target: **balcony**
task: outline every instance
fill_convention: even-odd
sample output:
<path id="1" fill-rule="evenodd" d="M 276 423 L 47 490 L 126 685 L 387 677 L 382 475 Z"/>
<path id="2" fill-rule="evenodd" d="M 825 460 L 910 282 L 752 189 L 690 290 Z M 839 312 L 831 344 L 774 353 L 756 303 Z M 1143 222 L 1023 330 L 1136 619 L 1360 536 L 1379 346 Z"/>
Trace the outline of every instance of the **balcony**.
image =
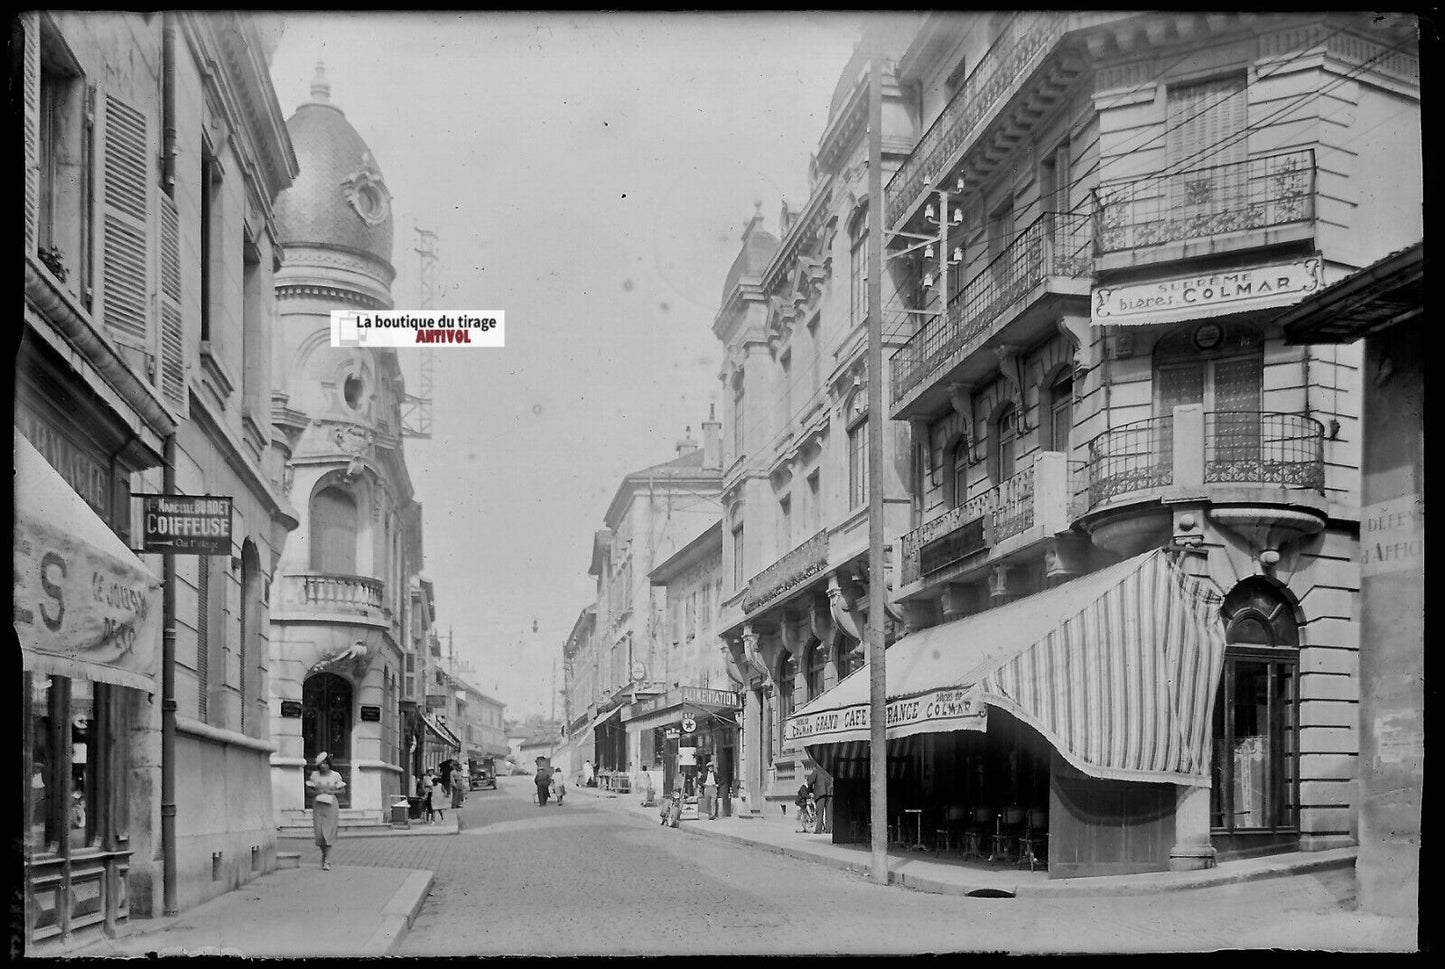
<path id="1" fill-rule="evenodd" d="M 1031 325 L 1053 327 L 1053 319 L 1035 319 L 1025 311 L 1042 307 L 1046 295 L 1086 297 L 1092 272 L 1093 224 L 1088 215 L 1047 212 L 1021 232 L 950 300 L 945 314 L 930 317 L 890 359 L 893 418 L 907 417 L 920 395 L 957 369 L 990 338 L 1006 330 L 1021 330 Z M 1040 334 L 1017 332 L 1018 343 Z M 995 362 L 988 360 L 984 368 L 991 370 Z M 938 387 L 938 395 L 946 398 L 946 390 Z"/>
<path id="2" fill-rule="evenodd" d="M 1206 412 L 1198 405 L 1175 407 L 1172 417 L 1147 419 L 1104 431 L 1089 443 L 1080 519 L 1097 543 L 1128 555 L 1165 539 L 1171 516 L 1164 503 L 1202 500 L 1231 506 L 1228 510 L 1210 511 L 1210 518 L 1233 527 L 1271 527 L 1277 534 L 1260 543 L 1270 549 L 1290 531 L 1309 533 L 1323 525 L 1325 472 L 1322 425 L 1304 415 L 1256 412 Z M 1115 513 L 1118 508 L 1160 503 L 1153 512 Z M 1285 510 L 1289 505 L 1303 510 L 1295 512 Z"/>
<path id="3" fill-rule="evenodd" d="M 365 576 L 320 572 L 301 572 L 282 576 L 279 614 L 274 618 L 348 620 L 385 627 L 391 624 L 391 610 L 384 605 L 384 584 L 381 580 Z"/>
<path id="4" fill-rule="evenodd" d="M 1164 261 L 1312 238 L 1315 215 L 1316 163 L 1312 148 L 1241 161 L 1105 184 L 1096 190 L 1096 240 L 1100 271 L 1146 262 Z"/>
<path id="5" fill-rule="evenodd" d="M 1070 473 L 1065 455 L 1058 452 L 1040 452 L 1029 466 L 992 488 L 971 497 L 962 504 L 901 537 L 901 583 L 904 588 L 923 579 L 935 580 L 945 575 L 949 577 L 1070 528 Z"/>
<path id="6" fill-rule="evenodd" d="M 749 613 L 794 589 L 826 568 L 828 553 L 828 533 L 826 528 L 796 547 L 765 569 L 752 577 L 747 584 L 747 591 L 742 601 L 742 608 L 745 613 Z"/>
<path id="7" fill-rule="evenodd" d="M 912 153 L 892 177 L 885 192 L 887 227 L 897 229 L 922 202 L 925 194 L 977 140 L 989 121 L 993 120 L 1021 83 L 1043 60 L 1068 29 L 1070 14 L 1063 12 L 1026 12 L 1015 15 L 916 145 Z"/>

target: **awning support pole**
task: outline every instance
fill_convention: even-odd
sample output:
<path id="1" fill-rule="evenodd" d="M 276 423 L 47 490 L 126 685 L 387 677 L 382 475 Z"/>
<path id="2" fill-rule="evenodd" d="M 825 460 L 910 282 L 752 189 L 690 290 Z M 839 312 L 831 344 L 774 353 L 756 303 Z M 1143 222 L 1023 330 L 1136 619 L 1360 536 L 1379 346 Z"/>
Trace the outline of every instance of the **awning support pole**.
<path id="1" fill-rule="evenodd" d="M 870 755 L 871 881 L 887 885 L 887 754 L 885 732 L 886 689 L 884 625 L 886 621 L 885 607 L 884 510 L 882 481 L 884 424 L 881 295 L 884 244 L 883 227 L 884 216 L 881 146 L 881 119 L 882 52 L 879 32 L 870 24 L 865 30 L 869 33 L 868 156 L 868 222 L 869 248 L 867 268 L 868 330 L 867 362 L 869 555 L 868 614 L 865 632 L 870 673 Z"/>

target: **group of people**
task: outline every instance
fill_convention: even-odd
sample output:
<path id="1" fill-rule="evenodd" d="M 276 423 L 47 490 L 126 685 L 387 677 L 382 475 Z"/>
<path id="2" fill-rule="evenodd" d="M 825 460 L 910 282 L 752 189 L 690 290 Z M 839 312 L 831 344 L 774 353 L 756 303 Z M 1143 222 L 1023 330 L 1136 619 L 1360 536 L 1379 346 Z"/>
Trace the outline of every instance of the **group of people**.
<path id="1" fill-rule="evenodd" d="M 718 795 L 719 783 L 715 767 L 710 764 L 698 772 L 681 774 L 674 788 L 674 792 L 663 799 L 660 813 L 662 826 L 678 827 L 684 798 L 698 795 L 698 818 L 718 819 L 721 800 Z"/>
<path id="2" fill-rule="evenodd" d="M 547 764 L 538 763 L 534 780 L 536 788 L 536 801 L 539 807 L 545 807 L 550 798 L 555 798 L 559 807 L 563 804 L 566 792 L 565 782 L 562 771 L 554 768 Z"/>
<path id="3" fill-rule="evenodd" d="M 459 809 L 463 804 L 469 784 L 468 772 L 465 765 L 449 759 L 435 769 L 428 768 L 417 782 L 417 795 L 422 801 L 421 807 L 426 823 L 432 823 L 436 820 L 445 820 L 445 810 L 449 804 L 452 809 Z"/>

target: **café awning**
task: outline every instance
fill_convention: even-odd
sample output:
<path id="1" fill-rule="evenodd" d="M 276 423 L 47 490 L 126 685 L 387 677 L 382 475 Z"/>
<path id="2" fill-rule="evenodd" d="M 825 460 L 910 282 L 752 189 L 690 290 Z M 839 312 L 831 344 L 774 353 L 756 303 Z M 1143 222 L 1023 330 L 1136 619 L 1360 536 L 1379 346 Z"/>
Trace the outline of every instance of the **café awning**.
<path id="1" fill-rule="evenodd" d="M 1218 613 L 1221 596 L 1209 582 L 1184 573 L 1160 548 L 1002 607 L 906 635 L 886 651 L 888 740 L 925 733 L 986 728 L 988 706 L 1004 710 L 1033 727 L 1078 770 L 1098 778 L 1209 786 L 1208 750 L 1215 693 L 1223 664 L 1224 640 Z M 791 740 L 806 746 L 866 742 L 869 738 L 869 666 L 864 666 L 796 713 L 787 723 Z"/>
<path id="2" fill-rule="evenodd" d="M 162 612 L 160 581 L 17 430 L 14 434 L 14 526 L 13 627 L 20 643 L 24 670 L 156 692 Z"/>
<path id="3" fill-rule="evenodd" d="M 462 745 L 459 739 L 444 725 L 436 721 L 431 717 L 424 717 L 424 721 L 430 732 L 444 744 L 459 751 Z"/>

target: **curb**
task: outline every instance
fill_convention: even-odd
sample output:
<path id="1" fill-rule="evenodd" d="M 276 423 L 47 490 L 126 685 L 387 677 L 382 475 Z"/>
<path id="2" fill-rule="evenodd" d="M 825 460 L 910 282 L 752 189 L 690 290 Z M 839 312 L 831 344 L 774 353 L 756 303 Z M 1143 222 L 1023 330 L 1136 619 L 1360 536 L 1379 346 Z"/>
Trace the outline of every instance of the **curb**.
<path id="1" fill-rule="evenodd" d="M 393 955 L 414 922 L 428 896 L 434 881 L 434 872 L 426 870 L 414 870 L 406 879 L 398 890 L 382 909 L 380 927 L 367 939 L 358 956 Z"/>
<path id="2" fill-rule="evenodd" d="M 1074 897 L 1127 897 L 1205 888 L 1354 867 L 1358 848 L 1347 847 L 1278 857 L 1274 862 L 1235 870 L 1212 869 L 1192 875 L 1168 873 L 1147 873 L 1142 875 L 1068 879 L 1050 883 L 1011 885 L 1005 888 L 996 883 L 972 885 L 941 879 L 933 875 L 890 870 L 887 883 L 912 890 L 935 894 L 965 896 L 978 892 L 990 895 L 1007 892 L 1014 897 L 1047 898 Z M 703 827 L 689 825 L 678 829 L 692 835 L 727 842 L 826 866 L 843 871 L 868 876 L 871 866 L 804 847 L 781 846 Z"/>

